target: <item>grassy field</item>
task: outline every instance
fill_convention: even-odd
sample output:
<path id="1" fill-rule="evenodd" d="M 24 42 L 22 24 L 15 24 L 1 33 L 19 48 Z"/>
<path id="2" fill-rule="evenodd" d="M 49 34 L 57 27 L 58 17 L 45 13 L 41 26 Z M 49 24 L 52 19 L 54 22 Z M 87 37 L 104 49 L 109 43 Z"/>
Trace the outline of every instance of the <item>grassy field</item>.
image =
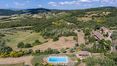
<path id="1" fill-rule="evenodd" d="M 33 32 L 29 31 L 24 31 L 26 32 L 22 31 L 16 31 L 18 32 L 14 32 L 11 34 L 5 34 L 7 35 L 3 38 L 7 41 L 6 43 L 7 45 L 13 48 L 17 48 L 16 47 L 19 42 L 29 43 L 33 43 L 35 40 L 39 40 L 41 42 L 45 42 L 46 40 L 38 33 Z"/>
<path id="2" fill-rule="evenodd" d="M 50 40 L 48 42 L 41 44 L 43 45 L 38 45 L 31 48 L 34 50 L 40 50 L 38 49 L 45 51 L 43 50 L 47 50 L 49 48 L 60 50 L 63 48 L 73 48 L 75 46 L 76 42 L 73 38 L 73 36 L 68 36 L 70 37 L 60 37 L 58 41 L 54 41 Z"/>
<path id="3" fill-rule="evenodd" d="M 46 55 L 41 55 L 39 56 L 35 56 L 32 60 L 32 64 L 33 66 L 38 63 L 39 64 L 41 64 L 44 57 L 46 57 Z"/>

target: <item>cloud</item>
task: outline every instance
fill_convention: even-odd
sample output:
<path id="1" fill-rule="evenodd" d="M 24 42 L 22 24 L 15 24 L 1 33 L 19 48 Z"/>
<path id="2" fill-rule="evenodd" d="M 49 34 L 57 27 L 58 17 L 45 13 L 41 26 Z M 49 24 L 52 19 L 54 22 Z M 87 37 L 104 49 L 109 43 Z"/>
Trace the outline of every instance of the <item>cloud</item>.
<path id="1" fill-rule="evenodd" d="M 49 2 L 48 4 L 53 6 L 57 6 L 57 3 L 55 2 Z"/>
<path id="2" fill-rule="evenodd" d="M 15 6 L 19 8 L 21 8 L 25 6 L 25 4 L 24 3 L 14 2 Z"/>
<path id="3" fill-rule="evenodd" d="M 55 2 L 49 2 L 48 4 L 52 6 L 60 6 L 64 5 L 62 6 L 67 5 L 76 5 L 85 4 L 85 5 L 90 3 L 91 4 L 97 3 L 104 4 L 115 4 L 113 3 L 117 2 L 117 0 L 70 0 L 72 1 L 67 1 Z"/>
<path id="4" fill-rule="evenodd" d="M 41 7 L 43 6 L 40 4 L 36 6 Z"/>
<path id="5" fill-rule="evenodd" d="M 79 4 L 77 0 L 72 0 L 74 1 L 69 1 L 57 2 L 49 2 L 48 4 L 53 6 L 57 6 L 60 5 L 58 6 L 63 5 L 68 5 Z"/>
<path id="6" fill-rule="evenodd" d="M 101 4 L 103 4 L 108 5 L 106 4 L 110 5 L 111 4 L 112 5 L 117 4 L 117 0 L 100 0 Z"/>
<path id="7" fill-rule="evenodd" d="M 91 2 L 91 0 L 81 0 L 78 2 Z"/>
<path id="8" fill-rule="evenodd" d="M 55 2 L 50 2 L 47 4 L 54 6 L 67 5 L 79 5 L 81 3 L 87 3 L 95 1 L 100 1 L 98 0 L 73 0 L 71 1 L 67 1 Z"/>
<path id="9" fill-rule="evenodd" d="M 63 1 L 65 2 L 60 2 L 57 4 L 64 5 L 69 5 L 78 4 L 78 2 L 76 1 Z"/>

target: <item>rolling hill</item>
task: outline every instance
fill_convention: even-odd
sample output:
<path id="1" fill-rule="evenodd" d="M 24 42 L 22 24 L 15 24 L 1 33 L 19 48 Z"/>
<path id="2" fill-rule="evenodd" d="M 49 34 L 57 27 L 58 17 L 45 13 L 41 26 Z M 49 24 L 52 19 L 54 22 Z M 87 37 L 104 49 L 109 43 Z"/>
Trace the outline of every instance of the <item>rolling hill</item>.
<path id="1" fill-rule="evenodd" d="M 51 9 L 41 8 L 27 9 L 20 9 L 22 10 L 16 9 L 0 9 L 0 16 L 7 16 L 15 14 L 34 14 L 48 12 L 58 12 L 62 11 L 63 13 L 63 11 L 67 12 L 78 11 L 86 11 L 84 12 L 93 11 L 101 11 L 99 10 L 103 11 L 101 10 L 106 11 L 107 10 L 108 11 L 117 10 L 117 7 L 99 7 L 97 8 L 92 8 L 86 9 L 72 10 L 63 10 Z"/>

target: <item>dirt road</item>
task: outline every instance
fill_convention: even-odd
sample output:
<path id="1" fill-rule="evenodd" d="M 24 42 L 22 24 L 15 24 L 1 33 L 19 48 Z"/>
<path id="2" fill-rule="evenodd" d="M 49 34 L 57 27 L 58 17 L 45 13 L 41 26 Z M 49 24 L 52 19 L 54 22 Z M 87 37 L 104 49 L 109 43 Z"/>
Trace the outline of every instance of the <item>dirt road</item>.
<path id="1" fill-rule="evenodd" d="M 0 58 L 0 64 L 15 64 L 24 62 L 27 66 L 28 65 L 32 66 L 31 61 L 33 58 L 33 56 L 23 56 L 25 57 L 13 58 Z"/>

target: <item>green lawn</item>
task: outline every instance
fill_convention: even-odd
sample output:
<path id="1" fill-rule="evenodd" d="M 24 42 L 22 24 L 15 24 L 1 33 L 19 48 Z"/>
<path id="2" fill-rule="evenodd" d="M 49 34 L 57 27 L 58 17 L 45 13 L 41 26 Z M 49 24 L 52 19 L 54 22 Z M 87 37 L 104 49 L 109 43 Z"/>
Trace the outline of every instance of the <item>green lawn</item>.
<path id="1" fill-rule="evenodd" d="M 12 48 L 16 48 L 17 44 L 20 42 L 28 43 L 32 43 L 36 40 L 39 40 L 41 42 L 45 42 L 46 40 L 38 33 L 32 32 L 31 34 L 31 31 L 25 31 L 27 32 L 19 31 L 15 32 L 17 33 L 12 33 L 13 35 L 8 34 L 3 38 L 7 41 L 6 44 L 8 45 L 12 47 Z"/>

